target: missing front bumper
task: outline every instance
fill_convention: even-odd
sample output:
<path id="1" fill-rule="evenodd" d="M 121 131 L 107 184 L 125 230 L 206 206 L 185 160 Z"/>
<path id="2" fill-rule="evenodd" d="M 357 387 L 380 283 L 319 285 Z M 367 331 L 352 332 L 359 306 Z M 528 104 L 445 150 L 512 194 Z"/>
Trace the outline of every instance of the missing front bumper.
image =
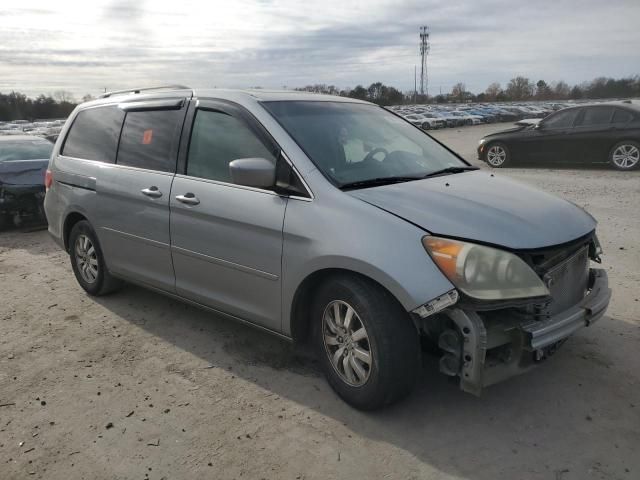
<path id="1" fill-rule="evenodd" d="M 524 319 L 499 313 L 494 315 L 456 308 L 446 311 L 447 316 L 455 324 L 460 340 L 458 349 L 455 341 L 442 340 L 445 353 L 441 360 L 441 371 L 448 375 L 458 375 L 460 379 L 460 386 L 463 391 L 479 395 L 483 388 L 524 372 L 553 353 L 561 343 L 578 329 L 592 324 L 603 316 L 611 298 L 611 293 L 606 272 L 601 269 L 592 269 L 590 290 L 581 302 L 564 311 L 543 320 Z"/>

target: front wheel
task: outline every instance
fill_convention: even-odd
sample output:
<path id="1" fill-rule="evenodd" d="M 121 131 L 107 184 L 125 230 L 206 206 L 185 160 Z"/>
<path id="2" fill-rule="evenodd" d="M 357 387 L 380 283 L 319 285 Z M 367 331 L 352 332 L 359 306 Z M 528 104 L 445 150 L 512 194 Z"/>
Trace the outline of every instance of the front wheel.
<path id="1" fill-rule="evenodd" d="M 493 143 L 488 146 L 485 156 L 485 161 L 491 166 L 495 168 L 500 168 L 505 166 L 509 164 L 510 160 L 510 156 L 508 148 L 502 143 Z"/>
<path id="2" fill-rule="evenodd" d="M 336 276 L 320 288 L 313 304 L 314 340 L 323 370 L 331 386 L 343 400 L 358 409 L 373 410 L 398 401 L 410 393 L 420 370 L 420 347 L 418 334 L 406 312 L 387 291 L 367 279 L 354 276 Z"/>
<path id="3" fill-rule="evenodd" d="M 640 144 L 633 141 L 622 141 L 615 145 L 612 149 L 609 156 L 609 161 L 614 168 L 625 171 L 634 169 L 640 167 Z"/>

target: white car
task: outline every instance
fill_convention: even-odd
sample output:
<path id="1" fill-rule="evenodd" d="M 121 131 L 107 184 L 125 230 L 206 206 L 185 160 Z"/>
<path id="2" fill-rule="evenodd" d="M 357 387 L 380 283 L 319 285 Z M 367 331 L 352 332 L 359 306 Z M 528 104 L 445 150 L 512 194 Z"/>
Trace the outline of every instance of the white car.
<path id="1" fill-rule="evenodd" d="M 403 117 L 414 125 L 424 130 L 434 129 L 441 128 L 445 126 L 444 120 L 430 116 L 427 114 L 410 114 Z"/>

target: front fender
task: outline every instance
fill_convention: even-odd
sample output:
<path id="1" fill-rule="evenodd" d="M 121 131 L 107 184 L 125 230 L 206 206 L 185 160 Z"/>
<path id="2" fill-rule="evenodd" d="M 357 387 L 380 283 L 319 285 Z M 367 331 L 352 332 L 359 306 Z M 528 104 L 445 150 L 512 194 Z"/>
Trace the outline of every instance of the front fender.
<path id="1" fill-rule="evenodd" d="M 310 202 L 291 199 L 288 204 L 284 223 L 282 269 L 282 333 L 291 336 L 292 307 L 297 289 L 309 275 L 322 270 L 337 269 L 355 272 L 374 280 L 393 294 L 406 311 L 410 311 L 454 288 L 433 262 L 422 245 L 421 239 L 427 232 L 391 214 L 351 196 L 338 194 L 327 196 Z"/>

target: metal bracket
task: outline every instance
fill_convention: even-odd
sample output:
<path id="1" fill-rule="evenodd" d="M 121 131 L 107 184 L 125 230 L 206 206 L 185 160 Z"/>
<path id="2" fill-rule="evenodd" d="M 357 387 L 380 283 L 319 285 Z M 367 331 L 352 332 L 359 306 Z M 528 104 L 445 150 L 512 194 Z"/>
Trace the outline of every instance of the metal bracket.
<path id="1" fill-rule="evenodd" d="M 483 375 L 487 346 L 487 333 L 482 319 L 474 312 L 468 312 L 458 309 L 450 309 L 445 312 L 459 329 L 463 338 L 463 362 L 460 374 L 460 388 L 464 391 L 478 396 L 481 394 L 483 385 Z"/>

